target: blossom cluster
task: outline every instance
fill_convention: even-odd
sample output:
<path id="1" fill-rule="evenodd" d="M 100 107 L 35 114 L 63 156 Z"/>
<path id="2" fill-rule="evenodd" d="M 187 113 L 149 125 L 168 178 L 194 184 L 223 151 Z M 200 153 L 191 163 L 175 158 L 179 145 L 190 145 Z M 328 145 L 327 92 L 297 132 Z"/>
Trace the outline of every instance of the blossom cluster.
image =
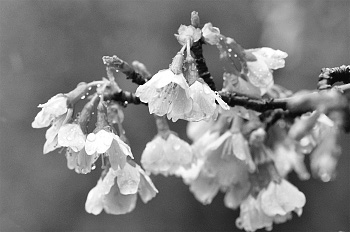
<path id="1" fill-rule="evenodd" d="M 145 204 L 159 193 L 150 178 L 150 174 L 174 175 L 182 178 L 196 199 L 203 204 L 210 204 L 219 192 L 225 193 L 224 202 L 225 206 L 231 209 L 240 209 L 240 215 L 236 222 L 237 227 L 251 232 L 263 228 L 271 230 L 274 223 L 282 223 L 291 219 L 294 211 L 299 217 L 306 202 L 305 195 L 288 181 L 288 174 L 293 171 L 304 181 L 310 178 L 309 170 L 323 181 L 329 181 L 334 178 L 335 169 L 340 151 L 337 146 L 339 128 L 333 120 L 327 116 L 323 106 L 318 107 L 315 111 L 293 117 L 282 117 L 269 121 L 268 114 L 260 113 L 243 106 L 228 105 L 216 91 L 209 72 L 202 69 L 205 62 L 195 49 L 205 44 L 216 46 L 219 52 L 220 60 L 224 66 L 222 91 L 248 97 L 254 100 L 284 99 L 291 96 L 292 92 L 274 83 L 273 70 L 284 67 L 287 53 L 267 47 L 251 49 L 245 49 L 234 40 L 221 34 L 220 29 L 207 22 L 200 30 L 198 13 L 192 12 L 192 26 L 181 25 L 175 37 L 181 46 L 168 68 L 159 71 L 151 77 L 144 65 L 138 62 L 132 67 L 122 61 L 112 67 L 106 63 L 108 80 L 80 84 L 69 93 L 56 95 L 43 104 L 39 105 L 40 110 L 32 124 L 32 128 L 42 128 L 50 126 L 45 135 L 44 155 L 58 148 L 66 148 L 67 167 L 79 173 L 87 174 L 94 170 L 96 159 L 101 159 L 103 171 L 95 187 L 88 193 L 85 208 L 88 213 L 99 214 L 103 211 L 110 214 L 123 214 L 131 212 L 135 207 L 138 193 Z M 140 160 L 142 167 L 136 163 L 122 126 L 124 115 L 120 104 L 111 97 L 122 93 L 112 73 L 113 69 L 141 77 L 143 84 L 137 88 L 134 98 L 148 105 L 150 114 L 154 115 L 158 133 L 146 144 Z M 170 130 L 167 119 L 175 122 L 180 119 L 188 121 L 187 134 L 192 143 L 180 138 L 175 131 Z M 81 100 L 88 100 L 79 113 L 75 113 L 78 109 L 76 102 Z M 310 169 L 304 164 L 304 158 L 310 158 Z M 96 93 L 88 95 L 91 89 L 96 86 Z M 96 120 L 95 126 L 91 125 L 90 120 Z"/>

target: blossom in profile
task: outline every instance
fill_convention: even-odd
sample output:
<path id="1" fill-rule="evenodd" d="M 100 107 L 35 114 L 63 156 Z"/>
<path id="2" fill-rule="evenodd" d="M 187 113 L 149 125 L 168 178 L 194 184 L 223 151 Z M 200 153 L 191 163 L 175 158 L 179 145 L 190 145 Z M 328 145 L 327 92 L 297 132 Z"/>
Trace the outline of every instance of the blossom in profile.
<path id="1" fill-rule="evenodd" d="M 36 116 L 32 124 L 32 128 L 40 128 L 47 127 L 56 119 L 61 116 L 68 112 L 68 108 L 71 108 L 74 104 L 81 96 L 85 94 L 88 89 L 87 83 L 80 83 L 75 89 L 70 92 L 66 94 L 59 93 L 51 98 L 45 103 L 38 106 L 41 110 Z"/>
<path id="2" fill-rule="evenodd" d="M 207 23 L 203 26 L 202 30 L 202 34 L 205 41 L 211 45 L 216 45 L 218 44 L 220 40 L 220 36 L 221 36 L 219 28 L 215 27 L 213 27 L 211 23 Z"/>
<path id="3" fill-rule="evenodd" d="M 166 176 L 175 174 L 176 170 L 182 167 L 186 168 L 186 169 L 190 168 L 193 161 L 193 155 L 191 147 L 188 143 L 182 140 L 172 133 L 171 132 L 165 140 L 160 134 L 156 135 L 154 139 L 148 143 L 142 154 L 141 161 L 142 165 L 145 169 L 145 170 L 154 174 L 162 174 Z"/>
<path id="4" fill-rule="evenodd" d="M 56 95 L 51 98 L 45 103 L 38 106 L 41 110 L 36 116 L 33 122 L 32 123 L 32 127 L 34 128 L 38 128 L 47 127 L 58 117 L 66 113 L 68 109 L 67 104 L 67 96 L 61 93 Z"/>
<path id="5" fill-rule="evenodd" d="M 192 25 L 187 26 L 185 25 L 181 25 L 178 30 L 178 34 L 175 34 L 175 36 L 180 44 L 183 45 L 185 45 L 189 39 L 192 42 L 197 42 L 201 37 L 201 29 L 193 27 Z"/>
<path id="6" fill-rule="evenodd" d="M 154 197 L 159 192 L 154 186 L 151 180 L 137 164 L 133 165 L 127 163 L 123 169 L 117 171 L 110 168 L 104 178 L 99 179 L 97 184 L 89 193 L 85 205 L 86 212 L 96 215 L 100 214 L 104 209 L 106 213 L 118 215 L 129 213 L 135 208 L 137 199 L 137 191 L 145 204 Z M 133 183 L 129 182 L 130 181 L 125 182 L 124 174 L 127 173 L 132 172 L 138 181 L 135 182 L 132 177 Z M 125 172 L 120 171 L 124 169 L 128 169 L 128 171 L 124 170 Z M 131 178 L 128 174 L 126 178 Z M 124 183 L 121 186 L 120 183 Z"/>
<path id="7" fill-rule="evenodd" d="M 162 70 L 153 76 L 149 81 L 142 85 L 137 88 L 135 95 L 140 98 L 142 102 L 148 103 L 149 110 L 150 114 L 155 114 L 159 116 L 167 115 L 168 119 L 171 119 L 175 122 L 185 114 L 189 112 L 192 108 L 192 100 L 190 97 L 190 93 L 189 86 L 182 72 L 183 56 L 180 51 L 174 58 L 172 63 L 170 69 Z"/>
<path id="8" fill-rule="evenodd" d="M 257 87 L 265 89 L 271 87 L 274 83 L 272 72 L 272 70 L 277 70 L 275 69 L 283 68 L 285 64 L 285 59 L 288 55 L 284 52 L 279 50 L 275 50 L 267 47 L 262 48 L 250 49 L 245 50 L 245 53 L 252 54 L 257 59 L 249 61 L 247 61 L 248 71 L 249 69 L 248 75 L 247 75 L 250 82 Z"/>

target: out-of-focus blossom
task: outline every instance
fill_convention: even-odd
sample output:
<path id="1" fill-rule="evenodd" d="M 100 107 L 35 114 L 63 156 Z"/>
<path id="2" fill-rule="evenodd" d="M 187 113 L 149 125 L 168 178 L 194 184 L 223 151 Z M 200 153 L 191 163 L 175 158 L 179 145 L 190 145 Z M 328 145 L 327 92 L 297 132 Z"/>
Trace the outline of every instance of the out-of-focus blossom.
<path id="1" fill-rule="evenodd" d="M 310 175 L 307 170 L 304 161 L 304 154 L 302 154 L 296 151 L 296 145 L 292 142 L 294 141 L 289 141 L 289 142 L 281 144 L 276 144 L 273 151 L 273 158 L 276 168 L 278 172 L 282 177 L 286 177 L 290 171 L 291 172 L 293 170 L 297 173 L 300 179 L 304 180 L 309 179 Z"/>
<path id="2" fill-rule="evenodd" d="M 185 45 L 189 39 L 192 42 L 197 42 L 201 37 L 201 31 L 199 28 L 195 28 L 195 27 L 191 25 L 187 26 L 185 25 L 181 25 L 178 30 L 178 34 L 175 34 L 175 36 L 180 44 L 183 45 Z"/>
<path id="3" fill-rule="evenodd" d="M 215 27 L 213 27 L 211 23 L 207 23 L 203 26 L 202 30 L 202 34 L 205 41 L 211 45 L 216 45 L 218 44 L 220 40 L 220 36 L 221 36 L 219 28 Z"/>
<path id="4" fill-rule="evenodd" d="M 192 180 L 185 179 L 190 186 L 190 191 L 193 193 L 197 200 L 204 204 L 209 204 L 216 195 L 219 190 L 225 191 L 234 185 L 239 185 L 240 183 L 249 182 L 248 177 L 248 168 L 245 162 L 240 160 L 233 154 L 226 154 L 224 148 L 226 143 L 222 142 L 217 142 L 216 144 L 217 140 L 211 144 L 205 149 L 206 153 L 197 159 L 203 160 L 203 164 L 198 167 L 200 171 L 197 170 L 198 175 L 195 179 L 192 175 Z"/>
<path id="5" fill-rule="evenodd" d="M 341 151 L 341 148 L 338 143 L 339 129 L 335 126 L 326 128 L 325 124 L 320 130 L 322 130 L 321 134 L 318 139 L 318 144 L 311 154 L 310 159 L 310 164 L 313 175 L 320 178 L 322 181 L 327 182 L 335 178 L 336 172 L 336 168 Z"/>
<path id="6" fill-rule="evenodd" d="M 224 199 L 224 203 L 227 208 L 236 209 L 238 208 L 243 201 L 248 195 L 251 187 L 251 185 L 249 181 L 241 181 L 241 182 L 231 185 L 228 189 L 225 195 Z"/>
<path id="7" fill-rule="evenodd" d="M 214 122 L 214 120 L 204 121 L 203 119 L 202 121 L 195 122 L 197 121 L 191 121 L 187 123 L 186 132 L 187 136 L 193 141 L 196 141 L 205 134 L 205 132 L 211 128 Z"/>
<path id="8" fill-rule="evenodd" d="M 78 124 L 74 124 L 71 123 L 61 126 L 58 132 L 58 145 L 64 147 L 70 147 L 73 151 L 77 152 L 84 148 L 86 136 L 81 129 L 80 125 Z"/>
<path id="9" fill-rule="evenodd" d="M 306 200 L 304 194 L 286 180 L 282 179 L 280 183 L 277 183 L 273 181 L 270 182 L 266 189 L 261 190 L 255 198 L 251 194 L 240 204 L 240 217 L 236 219 L 236 224 L 238 228 L 248 231 L 255 231 L 264 227 L 267 231 L 272 230 L 273 223 L 283 223 L 292 218 L 292 211 L 296 212 L 299 217 L 302 213 L 302 208 L 305 204 Z"/>
<path id="10" fill-rule="evenodd" d="M 273 219 L 273 218 L 266 215 L 262 209 L 260 203 L 259 198 L 261 198 L 261 194 L 259 194 L 257 198 L 255 198 L 251 195 L 250 195 L 241 203 L 240 208 L 240 215 L 236 220 L 236 225 L 239 229 L 243 229 L 246 231 L 254 232 L 258 229 L 264 228 L 268 231 L 272 229 Z"/>
<path id="11" fill-rule="evenodd" d="M 275 50 L 267 47 L 262 47 L 264 48 L 250 49 L 245 50 L 245 53 L 252 54 L 256 57 L 256 61 L 248 61 L 247 64 L 249 72 L 248 73 L 248 78 L 251 83 L 256 86 L 260 88 L 267 88 L 273 85 L 274 83 L 272 72 L 272 70 L 278 69 L 284 67 L 285 63 L 284 59 L 288 56 L 285 52 L 279 50 Z"/>
<path id="12" fill-rule="evenodd" d="M 193 155 L 191 147 L 188 143 L 182 140 L 172 133 L 170 133 L 166 140 L 162 136 L 158 135 L 151 141 L 147 144 L 142 154 L 141 161 L 143 167 L 148 171 L 154 174 L 162 174 L 166 176 L 174 174 L 177 169 L 181 167 L 190 168 L 193 161 Z"/>
<path id="13" fill-rule="evenodd" d="M 300 216 L 302 213 L 302 209 L 306 202 L 305 195 L 300 191 L 293 185 L 286 180 L 285 179 L 281 179 L 280 183 L 276 183 L 275 181 L 271 181 L 265 191 L 261 191 L 261 207 L 265 214 L 271 217 L 278 215 L 283 216 L 294 211 Z"/>
<path id="14" fill-rule="evenodd" d="M 132 211 L 135 208 L 137 199 L 137 191 L 138 191 L 144 203 L 146 203 L 154 197 L 158 191 L 154 186 L 151 180 L 138 165 L 135 164 L 135 167 L 127 163 L 124 168 L 131 170 L 138 176 L 139 180 L 137 184 L 133 183 L 127 182 L 120 188 L 119 182 L 123 182 L 125 177 L 121 171 L 121 170 L 114 171 L 111 167 L 104 178 L 99 180 L 97 184 L 94 188 L 90 190 L 85 204 L 85 208 L 87 212 L 96 215 L 101 213 L 103 209 L 107 212 L 106 213 L 118 215 L 128 213 Z M 128 190 L 126 192 L 122 190 L 123 188 Z M 126 187 L 129 183 L 131 187 Z"/>

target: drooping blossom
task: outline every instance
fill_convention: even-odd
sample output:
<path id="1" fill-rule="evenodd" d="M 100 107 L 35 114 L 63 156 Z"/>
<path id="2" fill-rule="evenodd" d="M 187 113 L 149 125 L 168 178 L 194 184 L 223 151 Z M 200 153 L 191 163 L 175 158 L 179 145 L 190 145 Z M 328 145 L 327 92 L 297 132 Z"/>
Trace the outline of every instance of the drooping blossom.
<path id="1" fill-rule="evenodd" d="M 293 185 L 285 179 L 280 179 L 282 180 L 278 183 L 272 180 L 267 187 L 266 190 L 261 193 L 261 200 L 260 204 L 262 209 L 267 216 L 274 217 L 277 215 L 284 216 L 294 211 L 300 216 L 302 213 L 302 209 L 306 202 L 305 195 L 300 191 Z"/>
<path id="2" fill-rule="evenodd" d="M 294 211 L 299 217 L 302 212 L 302 207 L 306 204 L 305 195 L 294 186 L 287 181 L 283 179 L 278 183 L 271 181 L 266 189 L 261 190 L 255 198 L 251 194 L 240 204 L 240 216 L 236 220 L 236 224 L 238 228 L 248 231 L 255 231 L 264 228 L 269 231 L 272 230 L 273 223 L 283 223 L 292 218 L 292 212 Z"/>
<path id="3" fill-rule="evenodd" d="M 217 142 L 218 139 L 205 148 L 205 153 L 198 158 L 203 164 L 199 165 L 200 170 L 196 178 L 192 177 L 192 181 L 186 181 L 190 187 L 190 191 L 193 193 L 197 200 L 204 204 L 209 204 L 220 190 L 225 192 L 235 185 L 239 185 L 240 183 L 249 182 L 248 177 L 248 167 L 244 161 L 240 160 L 232 153 L 225 153 L 228 151 L 225 147 L 225 143 L 221 141 Z M 245 189 L 241 190 L 245 192 Z"/>
<path id="4" fill-rule="evenodd" d="M 159 116 L 167 115 L 168 119 L 173 119 L 171 120 L 176 121 L 192 109 L 192 100 L 190 97 L 190 93 L 189 86 L 182 72 L 183 55 L 180 51 L 174 58 L 170 69 L 162 70 L 153 76 L 149 81 L 142 85 L 137 88 L 135 95 L 140 98 L 142 102 L 148 103 L 149 110 L 150 114 L 155 114 Z"/>
<path id="5" fill-rule="evenodd" d="M 274 70 L 284 67 L 285 63 L 284 59 L 288 56 L 285 52 L 279 50 L 275 50 L 267 47 L 262 48 L 250 49 L 245 50 L 245 53 L 251 54 L 255 56 L 256 60 L 252 61 L 247 61 L 247 66 L 249 71 L 247 76 L 250 82 L 257 87 L 265 89 L 262 93 L 263 94 L 265 93 L 267 88 L 273 85 L 274 83 L 272 72 Z"/>
<path id="6" fill-rule="evenodd" d="M 182 167 L 186 168 L 190 168 L 193 160 L 193 155 L 192 150 L 189 144 L 182 140 L 172 133 L 171 132 L 165 140 L 160 134 L 156 135 L 154 139 L 148 143 L 142 154 L 141 161 L 143 167 L 148 171 L 154 174 L 173 175 L 178 168 Z"/>
<path id="7" fill-rule="evenodd" d="M 187 48 L 188 50 L 186 60 L 184 67 L 185 69 L 184 74 L 185 78 L 190 86 L 190 96 L 193 101 L 192 108 L 190 112 L 184 114 L 182 119 L 189 121 L 195 121 L 208 120 L 212 118 L 216 118 L 219 112 L 219 108 L 223 110 L 229 110 L 230 108 L 221 98 L 218 94 L 213 91 L 203 79 L 199 77 L 194 58 L 190 55 L 190 47 L 188 44 Z"/>
<path id="8" fill-rule="evenodd" d="M 45 103 L 38 106 L 41 110 L 36 116 L 32 124 L 32 128 L 40 128 L 47 127 L 56 119 L 61 116 L 68 112 L 68 108 L 71 108 L 78 99 L 85 94 L 88 89 L 87 83 L 80 83 L 75 89 L 70 92 L 66 94 L 61 93 L 56 95 L 51 98 Z"/>
<path id="9" fill-rule="evenodd" d="M 151 180 L 138 165 L 132 166 L 131 164 L 127 163 L 123 169 L 119 170 L 113 170 L 111 167 L 104 178 L 99 179 L 97 184 L 89 193 L 85 205 L 86 212 L 96 215 L 100 214 L 104 210 L 108 213 L 118 215 L 128 213 L 132 211 L 135 208 L 137 199 L 137 191 L 145 204 L 154 197 L 158 191 L 154 186 Z M 133 177 L 128 176 L 126 177 L 133 181 L 126 181 L 124 174 L 125 172 L 130 173 L 130 172 L 134 173 Z M 124 169 L 128 169 L 128 171 L 120 171 Z"/>

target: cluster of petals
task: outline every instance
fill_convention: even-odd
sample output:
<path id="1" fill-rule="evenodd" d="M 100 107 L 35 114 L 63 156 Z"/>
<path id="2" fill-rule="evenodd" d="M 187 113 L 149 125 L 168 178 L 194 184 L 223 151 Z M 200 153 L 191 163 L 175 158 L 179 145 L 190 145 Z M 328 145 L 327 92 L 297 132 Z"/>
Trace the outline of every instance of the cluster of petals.
<path id="1" fill-rule="evenodd" d="M 97 184 L 89 193 L 85 205 L 86 212 L 96 215 L 100 214 L 104 209 L 106 213 L 118 215 L 130 212 L 135 208 L 137 199 L 137 193 L 139 194 L 143 202 L 146 203 L 154 197 L 158 192 L 148 175 L 136 164 L 132 165 L 128 163 L 121 169 L 115 170 L 111 167 L 104 178 L 99 179 Z"/>
<path id="2" fill-rule="evenodd" d="M 240 217 L 235 221 L 238 228 L 248 231 L 255 231 L 258 229 L 264 228 L 268 230 L 272 229 L 273 223 L 282 223 L 290 219 L 293 211 L 300 216 L 302 213 L 302 209 L 306 202 L 305 195 L 301 192 L 293 185 L 286 180 L 282 179 L 280 183 L 277 183 L 273 181 L 270 182 L 266 189 L 261 190 L 256 198 L 250 195 L 240 204 Z"/>
<path id="3" fill-rule="evenodd" d="M 251 61 L 247 61 L 247 66 L 249 71 L 247 76 L 250 82 L 257 87 L 265 89 L 271 87 L 274 83 L 272 72 L 272 70 L 277 70 L 275 69 L 283 68 L 285 64 L 285 59 L 288 55 L 284 52 L 279 50 L 275 50 L 267 47 L 262 47 L 264 48 L 250 49 L 245 50 L 245 53 L 253 54 L 256 59 Z"/>
<path id="4" fill-rule="evenodd" d="M 159 135 L 155 136 L 153 140 L 146 144 L 146 146 L 142 154 L 141 161 L 142 165 L 145 169 L 145 170 L 154 174 L 173 175 L 181 167 L 186 169 L 190 168 L 193 161 L 193 154 L 191 146 L 186 142 L 182 140 L 172 133 L 165 139 Z"/>
<path id="5" fill-rule="evenodd" d="M 191 25 L 187 26 L 185 25 L 181 25 L 178 30 L 178 34 L 175 34 L 175 36 L 180 44 L 182 45 L 186 45 L 187 41 L 190 40 L 193 42 L 197 42 L 201 37 L 201 30 L 198 28 L 196 28 Z"/>
<path id="6" fill-rule="evenodd" d="M 218 137 L 220 135 L 216 132 L 210 133 L 206 132 L 207 135 L 203 135 L 196 143 L 201 140 L 208 141 L 209 145 L 204 146 L 204 153 L 197 153 L 197 162 L 188 171 L 184 170 L 178 174 L 182 176 L 184 180 L 190 187 L 190 191 L 193 193 L 197 200 L 204 204 L 210 204 L 220 190 L 226 192 L 225 201 L 225 206 L 232 208 L 237 208 L 242 200 L 244 199 L 248 192 L 250 187 L 248 176 L 248 167 L 245 161 L 238 159 L 232 150 L 227 149 L 226 140 L 218 138 L 213 142 L 209 143 L 210 138 Z"/>

